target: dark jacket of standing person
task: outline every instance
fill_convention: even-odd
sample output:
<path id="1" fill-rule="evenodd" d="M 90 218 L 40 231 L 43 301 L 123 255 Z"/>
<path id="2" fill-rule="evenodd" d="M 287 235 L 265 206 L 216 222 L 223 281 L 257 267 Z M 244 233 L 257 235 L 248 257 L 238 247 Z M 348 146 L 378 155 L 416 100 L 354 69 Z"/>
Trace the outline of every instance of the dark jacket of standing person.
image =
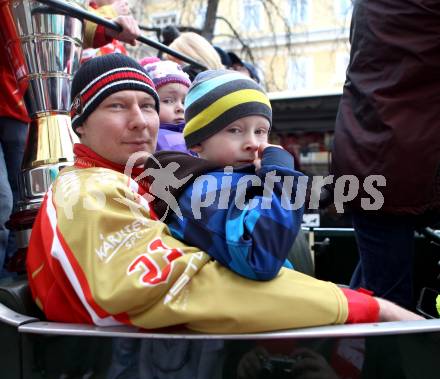
<path id="1" fill-rule="evenodd" d="M 347 74 L 336 122 L 333 156 L 333 173 L 337 176 L 352 174 L 359 178 L 361 189 L 365 178 L 370 175 L 383 175 L 386 179 L 386 187 L 375 187 L 382 192 L 384 197 L 383 211 L 396 214 L 411 214 L 416 215 L 440 209 L 440 23 L 440 2 L 421 0 L 387 0 L 387 6 L 380 1 L 358 1 L 354 3 L 354 12 L 350 38 L 352 47 Z M 357 199 L 368 196 L 362 193 Z M 354 205 L 359 208 L 358 200 Z"/>

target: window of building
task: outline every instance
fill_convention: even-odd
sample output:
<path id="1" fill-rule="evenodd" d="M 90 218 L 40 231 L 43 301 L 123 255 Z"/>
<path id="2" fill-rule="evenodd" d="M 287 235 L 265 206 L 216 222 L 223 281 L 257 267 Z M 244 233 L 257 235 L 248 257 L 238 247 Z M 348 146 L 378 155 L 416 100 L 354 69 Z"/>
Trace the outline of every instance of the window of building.
<path id="1" fill-rule="evenodd" d="M 161 13 L 163 14 L 159 14 L 153 15 L 151 16 L 152 24 L 153 27 L 157 27 L 162 28 L 168 25 L 176 25 L 177 23 L 177 14 L 175 13 L 167 13 L 165 14 Z"/>
<path id="2" fill-rule="evenodd" d="M 310 0 L 289 0 L 289 11 L 291 23 L 293 26 L 293 24 L 304 23 L 308 21 L 309 16 Z"/>
<path id="3" fill-rule="evenodd" d="M 289 60 L 287 77 L 287 85 L 289 90 L 300 90 L 311 89 L 313 86 L 312 79 L 313 81 L 313 60 L 309 57 L 297 57 Z"/>
<path id="4" fill-rule="evenodd" d="M 335 12 L 337 16 L 341 17 L 345 17 L 352 13 L 352 1 L 350 0 L 334 0 L 335 2 Z"/>
<path id="5" fill-rule="evenodd" d="M 260 1 L 256 0 L 244 0 L 242 4 L 243 14 L 243 29 L 247 31 L 260 30 L 262 26 L 263 7 Z"/>

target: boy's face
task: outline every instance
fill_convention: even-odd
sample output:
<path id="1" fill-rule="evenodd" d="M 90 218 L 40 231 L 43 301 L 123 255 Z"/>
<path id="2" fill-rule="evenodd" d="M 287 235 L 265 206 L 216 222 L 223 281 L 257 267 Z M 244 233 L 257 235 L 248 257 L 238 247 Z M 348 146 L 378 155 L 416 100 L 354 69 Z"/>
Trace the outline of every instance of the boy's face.
<path id="1" fill-rule="evenodd" d="M 188 92 L 188 87 L 182 84 L 178 83 L 171 83 L 162 86 L 157 90 L 160 100 L 160 121 L 164 123 L 177 124 L 184 122 L 184 101 L 186 96 Z"/>
<path id="2" fill-rule="evenodd" d="M 81 142 L 106 159 L 112 162 L 125 165 L 131 154 L 138 152 L 146 152 L 145 157 L 140 158 L 135 165 L 142 165 L 150 154 L 154 153 L 156 146 L 159 118 L 155 106 L 155 101 L 153 97 L 143 91 L 123 90 L 109 96 L 97 107 L 77 130 L 80 135 Z"/>
<path id="3" fill-rule="evenodd" d="M 198 153 L 200 157 L 225 166 L 229 165 L 236 166 L 251 163 L 255 163 L 258 159 L 258 148 L 260 144 L 268 142 L 268 137 L 270 126 L 269 120 L 262 116 L 249 116 L 239 119 L 230 124 L 223 129 L 200 144 L 190 149 Z"/>

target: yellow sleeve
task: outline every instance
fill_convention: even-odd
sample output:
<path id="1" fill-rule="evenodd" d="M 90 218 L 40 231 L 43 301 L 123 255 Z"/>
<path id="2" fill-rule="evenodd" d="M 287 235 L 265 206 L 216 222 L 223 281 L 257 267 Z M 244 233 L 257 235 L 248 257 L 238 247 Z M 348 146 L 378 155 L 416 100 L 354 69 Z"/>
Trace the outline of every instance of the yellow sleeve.
<path id="1" fill-rule="evenodd" d="M 84 48 L 89 48 L 93 47 L 93 43 L 97 25 L 94 23 L 86 20 L 84 23 L 85 32 L 84 30 Z M 95 9 L 90 7 L 87 9 L 91 12 L 108 19 L 112 19 L 118 16 L 115 10 L 112 5 L 106 5 Z"/>
<path id="2" fill-rule="evenodd" d="M 93 42 L 97 26 L 94 22 L 90 22 L 86 20 L 84 23 L 84 29 L 85 27 L 84 36 L 84 48 L 89 48 L 93 47 Z"/>

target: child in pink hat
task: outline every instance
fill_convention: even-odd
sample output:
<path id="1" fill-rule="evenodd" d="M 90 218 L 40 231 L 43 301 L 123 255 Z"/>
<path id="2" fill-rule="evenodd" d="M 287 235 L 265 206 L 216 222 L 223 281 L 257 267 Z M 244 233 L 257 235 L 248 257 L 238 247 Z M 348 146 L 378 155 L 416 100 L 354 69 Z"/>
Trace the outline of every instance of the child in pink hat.
<path id="1" fill-rule="evenodd" d="M 179 151 L 189 153 L 186 147 L 183 137 L 182 132 L 185 125 L 184 118 L 184 101 L 189 88 L 191 84 L 189 77 L 182 69 L 180 65 L 172 61 L 162 61 L 155 57 L 146 57 L 139 62 L 144 67 L 151 79 L 152 79 L 160 98 L 160 127 L 159 131 L 156 151 L 167 150 Z"/>

